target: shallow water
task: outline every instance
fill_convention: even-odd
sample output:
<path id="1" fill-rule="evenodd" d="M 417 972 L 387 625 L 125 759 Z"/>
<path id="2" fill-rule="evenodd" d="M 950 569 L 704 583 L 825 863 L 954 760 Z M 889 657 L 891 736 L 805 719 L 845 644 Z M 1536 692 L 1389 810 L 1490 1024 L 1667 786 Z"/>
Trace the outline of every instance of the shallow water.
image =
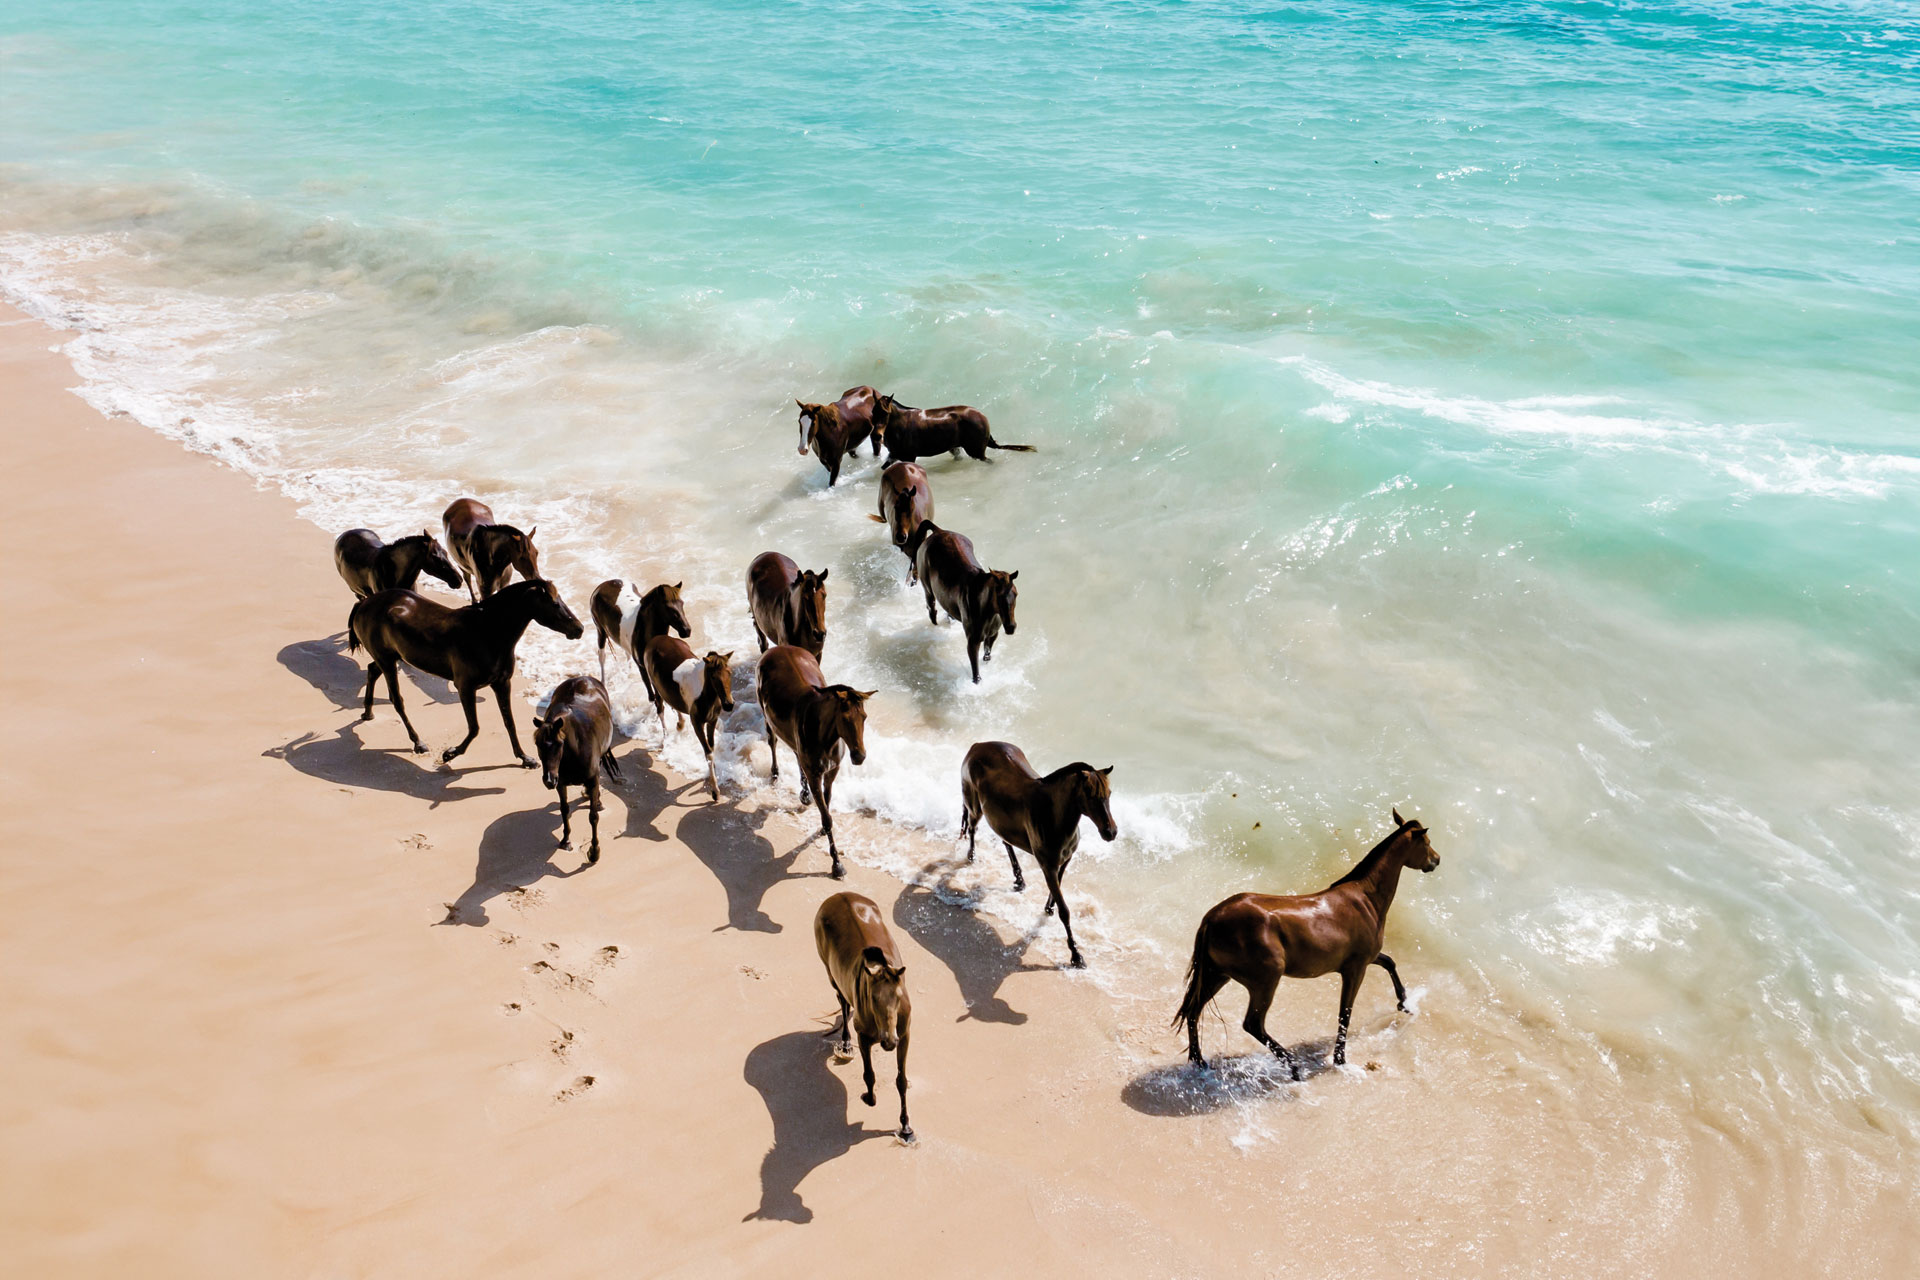
<path id="1" fill-rule="evenodd" d="M 1070 885 L 1107 980 L 1155 1016 L 1200 909 L 1233 889 L 1310 890 L 1332 880 L 1382 831 L 1390 805 L 1429 822 L 1446 863 L 1404 885 L 1393 926 L 1404 970 L 1427 994 L 1428 1070 L 1468 1073 L 1488 1037 L 1569 1116 L 1628 1097 L 1649 1131 L 1703 1126 L 1752 1153 L 1755 1184 L 1804 1196 L 1909 1180 L 1920 1104 L 1920 881 L 1910 763 L 1920 751 L 1914 643 L 1920 520 L 1920 24 L 1903 4 L 1299 4 L 1252 15 L 1232 6 L 570 4 L 128 3 L 14 4 L 0 15 L 0 288 L 11 302 L 83 331 L 68 347 L 90 397 L 287 487 L 323 527 L 434 528 L 448 496 L 473 491 L 540 536 L 544 561 L 577 605 L 600 578 L 685 579 L 699 642 L 751 652 L 740 577 L 760 549 L 832 570 L 829 677 L 878 688 L 869 765 L 842 775 L 841 802 L 945 834 L 957 829 L 957 760 L 970 740 L 1011 737 L 1045 769 L 1078 757 L 1113 766 L 1121 842 L 1086 841 Z M 933 629 L 868 511 L 878 466 L 863 456 L 834 490 L 794 449 L 793 405 L 869 381 L 917 405 L 969 401 L 1037 454 L 930 463 L 940 523 L 970 533 L 989 565 L 1021 570 L 1020 625 L 974 688 L 956 628 Z M 761 785 L 754 710 L 744 702 L 722 756 L 736 794 Z M 526 651 L 534 687 L 592 659 L 542 633 Z M 984 859 L 982 904 L 1033 924 Z"/>

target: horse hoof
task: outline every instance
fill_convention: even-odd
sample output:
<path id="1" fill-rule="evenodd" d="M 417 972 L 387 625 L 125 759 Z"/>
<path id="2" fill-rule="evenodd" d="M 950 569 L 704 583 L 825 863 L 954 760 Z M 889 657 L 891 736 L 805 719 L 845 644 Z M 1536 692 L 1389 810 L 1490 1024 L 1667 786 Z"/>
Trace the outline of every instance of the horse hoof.
<path id="1" fill-rule="evenodd" d="M 412 754 L 423 755 L 428 753 L 428 749 L 423 743 L 415 743 L 412 748 Z"/>
<path id="2" fill-rule="evenodd" d="M 904 1143 L 913 1143 L 915 1140 L 915 1135 L 910 1126 L 903 1126 L 898 1132 L 897 1137 Z"/>
<path id="3" fill-rule="evenodd" d="M 1076 952 L 1072 954 L 1070 962 L 1071 967 L 1077 969 L 1083 969 L 1087 967 L 1083 956 Z"/>
<path id="4" fill-rule="evenodd" d="M 367 711 L 358 719 L 362 722 L 370 721 L 374 718 L 372 711 Z"/>
<path id="5" fill-rule="evenodd" d="M 536 761 L 523 756 L 517 758 L 521 767 L 531 769 L 536 767 Z"/>
<path id="6" fill-rule="evenodd" d="M 875 1105 L 875 1095 L 871 1090 L 862 1095 L 862 1102 L 869 1107 Z"/>
<path id="7" fill-rule="evenodd" d="M 830 877 L 837 880 L 844 879 L 846 874 L 844 867 L 837 864 L 830 870 Z"/>
<path id="8" fill-rule="evenodd" d="M 557 847 L 562 850 L 567 850 L 572 848 L 570 838 L 564 838 L 558 842 Z"/>
<path id="9" fill-rule="evenodd" d="M 587 865 L 592 865 L 597 864 L 600 856 L 600 852 L 597 846 L 590 849 L 587 861 Z"/>

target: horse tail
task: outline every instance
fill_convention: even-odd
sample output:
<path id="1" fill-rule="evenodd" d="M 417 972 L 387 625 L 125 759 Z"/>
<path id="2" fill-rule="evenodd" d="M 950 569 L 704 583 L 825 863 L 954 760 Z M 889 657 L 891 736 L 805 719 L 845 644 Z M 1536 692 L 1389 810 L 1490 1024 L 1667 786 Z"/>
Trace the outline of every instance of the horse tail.
<path id="1" fill-rule="evenodd" d="M 1036 447 L 1028 444 L 1003 444 L 996 441 L 989 435 L 987 442 L 987 448 L 1005 451 L 1024 452 L 1037 452 Z"/>
<path id="2" fill-rule="evenodd" d="M 1196 932 L 1193 954 L 1188 970 L 1186 990 L 1180 1006 L 1171 1020 L 1171 1025 L 1178 1027 L 1182 1022 L 1198 1018 L 1204 1010 L 1204 995 L 1214 967 L 1207 954 L 1207 937 L 1208 921 L 1204 918 Z"/>
<path id="3" fill-rule="evenodd" d="M 350 612 L 346 627 L 346 647 L 349 654 L 356 653 L 361 646 L 356 632 L 354 623 L 360 612 L 360 604 L 357 602 Z"/>

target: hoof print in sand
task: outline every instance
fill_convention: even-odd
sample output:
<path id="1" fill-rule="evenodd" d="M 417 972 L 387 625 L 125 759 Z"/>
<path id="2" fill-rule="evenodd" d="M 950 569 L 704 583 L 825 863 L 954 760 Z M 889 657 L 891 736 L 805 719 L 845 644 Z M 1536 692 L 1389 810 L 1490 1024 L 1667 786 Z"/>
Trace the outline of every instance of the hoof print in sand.
<path id="1" fill-rule="evenodd" d="M 544 902 L 545 896 L 542 890 L 523 887 L 511 887 L 506 890 L 507 899 L 515 909 L 523 911 L 539 905 Z"/>
<path id="2" fill-rule="evenodd" d="M 600 965 L 611 966 L 619 961 L 623 953 L 619 946 L 610 944 L 599 948 L 595 955 L 596 960 Z"/>
<path id="3" fill-rule="evenodd" d="M 540 960 L 529 966 L 530 972 L 543 977 L 554 983 L 558 987 L 564 989 L 587 990 L 591 988 L 591 980 L 584 978 L 562 969 L 545 960 Z"/>
<path id="4" fill-rule="evenodd" d="M 430 850 L 432 846 L 424 834 L 416 832 L 400 838 L 398 843 L 404 848 L 416 852 Z"/>
<path id="5" fill-rule="evenodd" d="M 586 1094 L 595 1085 L 595 1077 L 590 1075 L 583 1075 L 576 1078 L 571 1084 L 557 1092 L 554 1096 L 554 1102 L 567 1102 Z"/>
<path id="6" fill-rule="evenodd" d="M 518 1002 L 508 1002 L 502 1006 L 502 1013 L 506 1016 L 515 1016 L 522 1012 L 523 1006 Z"/>
<path id="7" fill-rule="evenodd" d="M 554 1056 L 563 1060 L 567 1059 L 572 1051 L 574 1040 L 574 1033 L 565 1029 L 561 1029 L 558 1037 L 550 1047 Z"/>

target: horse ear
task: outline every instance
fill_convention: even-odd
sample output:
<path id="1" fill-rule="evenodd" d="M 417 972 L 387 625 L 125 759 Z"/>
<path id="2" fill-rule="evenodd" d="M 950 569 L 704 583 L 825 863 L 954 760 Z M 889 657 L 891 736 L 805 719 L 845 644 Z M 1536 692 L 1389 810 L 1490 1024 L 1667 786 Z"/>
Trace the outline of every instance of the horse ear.
<path id="1" fill-rule="evenodd" d="M 821 570 L 817 575 L 817 579 L 822 582 L 826 581 L 830 572 L 830 568 Z"/>
<path id="2" fill-rule="evenodd" d="M 1397 827 L 1405 825 L 1405 821 L 1398 812 L 1396 807 L 1392 811 L 1392 818 Z"/>
<path id="3" fill-rule="evenodd" d="M 884 954 L 878 946 L 868 946 L 863 953 L 863 959 L 870 974 L 877 974 L 884 971 L 887 967 Z"/>
<path id="4" fill-rule="evenodd" d="M 1103 776 L 1110 776 L 1113 770 L 1112 765 L 1098 770 L 1099 773 Z"/>
<path id="5" fill-rule="evenodd" d="M 537 531 L 537 525 L 533 528 L 530 528 L 525 535 L 528 540 L 531 541 Z"/>
<path id="6" fill-rule="evenodd" d="M 879 691 L 877 689 L 868 691 L 856 691 L 855 695 L 859 700 L 863 702 L 876 695 Z"/>
<path id="7" fill-rule="evenodd" d="M 905 966 L 901 965 L 890 969 L 888 976 L 891 980 L 898 981 L 904 979 Z"/>
<path id="8" fill-rule="evenodd" d="M 734 656 L 734 651 L 729 651 L 721 656 L 723 663 L 730 665 Z"/>
<path id="9" fill-rule="evenodd" d="M 1013 571 L 1008 574 L 1009 581 L 1018 579 L 1019 571 Z"/>
<path id="10" fill-rule="evenodd" d="M 683 585 L 683 581 L 681 582 L 676 582 L 673 589 L 677 591 L 682 589 Z"/>

